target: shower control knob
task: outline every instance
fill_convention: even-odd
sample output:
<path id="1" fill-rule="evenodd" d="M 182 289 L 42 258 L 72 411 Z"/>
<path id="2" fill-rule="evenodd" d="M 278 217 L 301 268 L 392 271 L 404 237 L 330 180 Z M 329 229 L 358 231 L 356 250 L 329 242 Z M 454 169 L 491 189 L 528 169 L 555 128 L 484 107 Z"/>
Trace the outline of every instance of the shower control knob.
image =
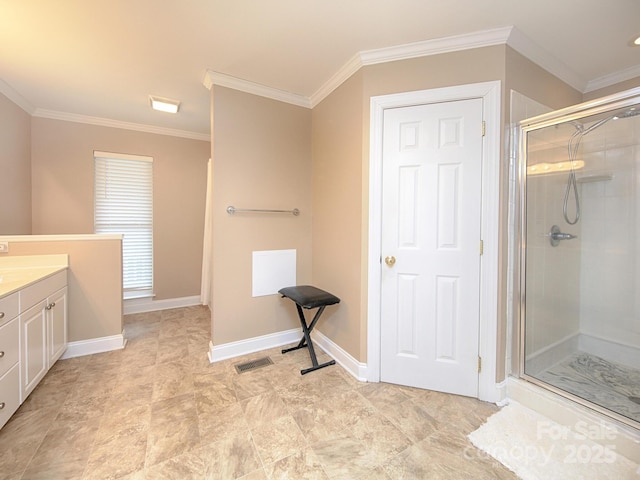
<path id="1" fill-rule="evenodd" d="M 550 239 L 550 244 L 554 247 L 558 245 L 561 240 L 568 240 L 572 239 L 577 238 L 577 235 L 567 233 L 563 233 L 557 225 L 553 225 L 548 235 Z"/>

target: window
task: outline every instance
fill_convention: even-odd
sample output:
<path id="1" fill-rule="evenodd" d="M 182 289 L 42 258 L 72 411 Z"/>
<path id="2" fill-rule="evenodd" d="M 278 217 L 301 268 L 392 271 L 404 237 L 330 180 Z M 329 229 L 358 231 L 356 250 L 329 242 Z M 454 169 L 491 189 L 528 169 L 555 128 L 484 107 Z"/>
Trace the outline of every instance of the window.
<path id="1" fill-rule="evenodd" d="M 94 231 L 98 234 L 123 234 L 123 287 L 124 299 L 153 295 L 153 196 L 152 173 L 153 161 L 151 157 L 117 154 L 94 151 L 95 175 Z"/>

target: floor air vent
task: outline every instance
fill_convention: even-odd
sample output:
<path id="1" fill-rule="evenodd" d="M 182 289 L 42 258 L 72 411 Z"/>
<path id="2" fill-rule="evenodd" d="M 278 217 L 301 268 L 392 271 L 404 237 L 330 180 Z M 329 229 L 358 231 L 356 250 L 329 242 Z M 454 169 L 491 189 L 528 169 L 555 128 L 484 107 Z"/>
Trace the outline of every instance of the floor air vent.
<path id="1" fill-rule="evenodd" d="M 236 371 L 239 373 L 243 373 L 273 364 L 272 360 L 268 357 L 261 358 L 244 363 L 235 365 Z"/>

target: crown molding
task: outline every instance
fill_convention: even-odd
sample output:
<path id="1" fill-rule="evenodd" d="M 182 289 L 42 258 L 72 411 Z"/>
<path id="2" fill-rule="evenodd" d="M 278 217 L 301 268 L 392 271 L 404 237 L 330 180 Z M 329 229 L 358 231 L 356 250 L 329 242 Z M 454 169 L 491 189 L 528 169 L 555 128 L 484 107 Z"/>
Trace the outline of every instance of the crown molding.
<path id="1" fill-rule="evenodd" d="M 543 49 L 516 28 L 512 28 L 511 32 L 506 43 L 512 48 L 539 66 L 582 93 L 584 93 L 587 86 L 587 81 L 578 75 L 571 69 L 560 61 L 551 53 Z"/>
<path id="2" fill-rule="evenodd" d="M 507 26 L 498 28 L 384 48 L 358 52 L 309 97 L 294 94 L 213 71 L 208 69 L 203 83 L 209 90 L 214 84 L 312 109 L 364 66 L 465 50 L 505 44 L 580 92 L 584 93 L 640 76 L 640 66 L 633 67 L 588 82 L 559 60 L 551 53 L 542 48 L 513 26 Z"/>
<path id="3" fill-rule="evenodd" d="M 510 26 L 441 38 L 401 45 L 359 52 L 315 92 L 311 97 L 311 104 L 313 108 L 363 66 L 421 57 L 495 45 L 505 44 L 514 28 Z"/>
<path id="4" fill-rule="evenodd" d="M 588 82 L 584 93 L 592 92 L 593 91 L 635 78 L 640 77 L 640 65 L 636 65 L 620 71 L 591 80 Z"/>
<path id="5" fill-rule="evenodd" d="M 178 137 L 196 140 L 210 141 L 210 135 L 182 130 L 135 123 L 71 113 L 36 108 L 32 115 L 35 117 L 79 123 L 100 126 L 137 131 L 148 133 Z"/>
<path id="6" fill-rule="evenodd" d="M 207 70 L 203 83 L 206 88 L 210 89 L 215 85 L 226 87 L 259 96 L 287 103 L 306 108 L 312 108 L 310 99 L 304 96 L 295 94 L 242 79 L 218 72 Z"/>
<path id="7" fill-rule="evenodd" d="M 542 68 L 546 70 L 580 92 L 586 93 L 640 76 L 640 65 L 594 79 L 587 82 L 547 51 L 541 48 L 513 26 L 499 28 L 378 49 L 362 51 L 357 53 L 309 97 L 296 94 L 210 70 L 206 71 L 203 83 L 208 90 L 217 85 L 310 109 L 315 107 L 361 68 L 365 66 L 496 45 L 506 44 Z M 206 141 L 210 141 L 210 135 L 188 131 L 56 111 L 37 108 L 0 78 L 0 93 L 31 115 L 36 117 L 67 121 Z"/>
<path id="8" fill-rule="evenodd" d="M 337 88 L 346 81 L 362 67 L 363 65 L 360 53 L 357 53 L 319 88 L 310 98 L 311 108 L 313 108 L 319 104 L 322 100 L 328 96 Z"/>
<path id="9" fill-rule="evenodd" d="M 26 112 L 32 116 L 35 109 L 36 111 L 35 107 L 7 83 L 0 79 L 0 93 L 2 94 Z"/>
<path id="10" fill-rule="evenodd" d="M 503 44 L 507 42 L 514 28 L 511 26 L 440 38 L 391 47 L 360 52 L 362 65 L 369 65 L 446 53 Z"/>

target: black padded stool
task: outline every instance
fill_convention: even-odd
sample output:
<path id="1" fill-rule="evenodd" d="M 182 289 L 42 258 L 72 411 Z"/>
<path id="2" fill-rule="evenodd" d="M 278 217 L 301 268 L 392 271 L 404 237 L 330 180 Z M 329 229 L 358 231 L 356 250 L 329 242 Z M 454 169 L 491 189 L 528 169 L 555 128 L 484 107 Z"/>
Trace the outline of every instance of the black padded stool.
<path id="1" fill-rule="evenodd" d="M 296 305 L 303 332 L 303 336 L 297 346 L 287 349 L 282 350 L 282 354 L 302 348 L 307 347 L 312 361 L 313 367 L 301 370 L 302 375 L 327 366 L 335 364 L 335 359 L 320 365 L 319 366 L 310 335 L 326 306 L 336 304 L 340 302 L 339 298 L 327 292 L 313 286 L 303 285 L 283 288 L 278 291 L 283 297 L 291 299 Z M 302 308 L 309 309 L 318 308 L 312 321 L 311 324 L 307 324 Z"/>

